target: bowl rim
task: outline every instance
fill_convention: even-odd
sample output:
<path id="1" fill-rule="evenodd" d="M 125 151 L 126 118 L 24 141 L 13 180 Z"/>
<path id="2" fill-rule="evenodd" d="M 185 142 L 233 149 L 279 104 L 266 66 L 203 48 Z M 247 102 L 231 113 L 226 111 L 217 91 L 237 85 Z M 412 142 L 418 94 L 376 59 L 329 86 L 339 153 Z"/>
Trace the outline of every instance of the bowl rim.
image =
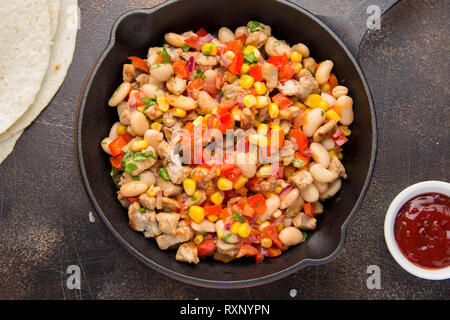
<path id="1" fill-rule="evenodd" d="M 434 180 L 424 181 L 411 185 L 403 190 L 392 200 L 386 213 L 384 224 L 384 235 L 386 244 L 390 253 L 394 259 L 404 270 L 417 277 L 429 280 L 445 280 L 450 278 L 450 266 L 438 269 L 429 269 L 420 267 L 408 260 L 400 250 L 395 239 L 394 232 L 394 223 L 398 212 L 405 203 L 416 196 L 427 193 L 439 193 L 444 194 L 450 197 L 450 183 Z"/>
<path id="2" fill-rule="evenodd" d="M 114 228 L 103 213 L 90 186 L 83 160 L 83 153 L 81 141 L 81 126 L 88 93 L 96 73 L 106 57 L 114 46 L 116 41 L 116 34 L 119 24 L 127 17 L 134 14 L 151 14 L 164 7 L 183 0 L 169 0 L 151 8 L 129 10 L 118 17 L 112 27 L 109 41 L 105 49 L 101 52 L 88 73 L 81 90 L 76 111 L 74 127 L 74 144 L 76 161 L 81 182 L 84 190 L 95 210 L 105 224 L 107 228 L 122 245 L 136 258 L 152 268 L 172 278 L 186 283 L 204 287 L 226 289 L 247 288 L 267 284 L 288 276 L 305 267 L 325 264 L 335 259 L 343 249 L 349 223 L 359 208 L 365 196 L 372 177 L 376 160 L 377 148 L 377 123 L 373 100 L 370 89 L 362 69 L 348 48 L 336 34 L 323 22 L 317 17 L 302 7 L 287 0 L 273 0 L 277 2 L 286 5 L 310 18 L 325 30 L 338 44 L 344 51 L 350 61 L 354 66 L 364 88 L 367 97 L 371 118 L 371 128 L 372 132 L 371 151 L 368 170 L 363 187 L 350 213 L 343 222 L 340 230 L 341 238 L 335 250 L 325 258 L 317 259 L 304 259 L 299 262 L 277 272 L 265 276 L 243 280 L 222 281 L 201 279 L 173 271 L 156 263 L 142 254 L 128 243 Z"/>

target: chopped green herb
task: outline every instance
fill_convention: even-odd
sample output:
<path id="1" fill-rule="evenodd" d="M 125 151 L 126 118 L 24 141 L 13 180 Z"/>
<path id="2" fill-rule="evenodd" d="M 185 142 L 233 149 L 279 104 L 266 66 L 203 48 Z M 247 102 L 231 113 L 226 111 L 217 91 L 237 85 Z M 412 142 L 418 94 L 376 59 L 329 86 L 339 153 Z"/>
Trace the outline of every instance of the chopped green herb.
<path id="1" fill-rule="evenodd" d="M 302 233 L 303 235 L 303 241 L 306 241 L 308 237 L 308 234 L 307 233 L 303 231 Z"/>
<path id="2" fill-rule="evenodd" d="M 230 234 L 225 235 L 223 238 L 224 241 L 227 241 L 232 235 L 232 233 L 228 233 Z"/>
<path id="3" fill-rule="evenodd" d="M 248 64 L 252 64 L 257 62 L 257 59 L 253 51 L 248 54 L 244 55 L 244 59 Z"/>
<path id="4" fill-rule="evenodd" d="M 102 141 L 101 144 L 104 145 L 109 144 L 105 141 Z"/>
<path id="5" fill-rule="evenodd" d="M 194 76 L 194 80 L 195 79 L 199 78 L 204 79 L 206 78 L 203 73 L 205 73 L 199 68 L 201 67 L 198 67 Z"/>
<path id="6" fill-rule="evenodd" d="M 138 211 L 141 212 L 146 212 L 146 209 L 144 208 L 139 208 Z"/>
<path id="7" fill-rule="evenodd" d="M 182 46 L 182 50 L 185 52 L 189 51 L 191 48 L 190 46 L 184 43 Z"/>
<path id="8" fill-rule="evenodd" d="M 137 169 L 137 165 L 133 162 L 130 162 L 126 164 L 125 168 L 125 172 L 129 173 L 127 174 L 132 174 L 133 171 Z"/>
<path id="9" fill-rule="evenodd" d="M 120 187 L 118 183 L 119 179 L 120 179 L 118 173 L 119 173 L 117 169 L 113 167 L 112 166 L 110 173 L 110 175 L 113 181 L 117 188 L 118 189 L 120 189 Z"/>
<path id="10" fill-rule="evenodd" d="M 220 92 L 220 95 L 221 97 L 224 96 L 224 93 L 222 89 Z"/>
<path id="11" fill-rule="evenodd" d="M 276 47 L 280 46 L 281 42 L 280 44 L 280 41 L 276 40 L 278 41 L 274 41 L 274 47 Z"/>
<path id="12" fill-rule="evenodd" d="M 163 59 L 162 63 L 165 64 L 169 64 L 171 60 L 171 56 L 168 53 L 166 47 L 163 47 L 163 51 L 162 53 Z"/>
<path id="13" fill-rule="evenodd" d="M 151 99 L 151 98 L 146 97 L 141 100 L 141 102 L 145 103 L 147 105 L 144 108 L 144 110 L 148 109 L 151 106 L 157 104 L 156 99 L 156 98 Z"/>
<path id="14" fill-rule="evenodd" d="M 248 30 L 249 28 L 251 33 L 252 31 L 252 33 L 258 31 L 262 28 L 260 23 L 256 21 L 251 21 L 247 24 Z"/>
<path id="15" fill-rule="evenodd" d="M 141 162 L 146 160 L 148 158 L 146 157 L 141 153 L 139 153 L 141 152 L 137 153 L 134 155 L 133 156 L 133 161 L 137 162 Z"/>
<path id="16" fill-rule="evenodd" d="M 136 175 L 138 176 L 132 176 L 132 179 L 135 181 L 140 181 L 140 175 Z"/>
<path id="17" fill-rule="evenodd" d="M 323 118 L 324 115 L 324 111 L 321 111 L 321 115 Z"/>
<path id="18" fill-rule="evenodd" d="M 152 158 L 156 160 L 159 159 L 150 151 L 148 151 L 144 153 L 144 156 Z"/>
<path id="19" fill-rule="evenodd" d="M 261 204 L 261 202 L 258 202 L 255 207 L 256 208 L 258 208 Z"/>
<path id="20" fill-rule="evenodd" d="M 191 197 L 191 201 L 195 201 L 198 199 L 196 197 L 192 196 Z"/>
<path id="21" fill-rule="evenodd" d="M 213 47 L 211 46 L 209 46 L 208 50 L 202 53 L 207 56 L 211 55 L 211 54 Z"/>
<path id="22" fill-rule="evenodd" d="M 240 215 L 238 211 L 237 210 L 233 210 L 233 217 L 232 215 L 231 219 L 239 222 L 243 222 L 245 221 L 245 217 Z"/>
<path id="23" fill-rule="evenodd" d="M 296 158 L 295 157 L 292 161 L 293 166 L 296 168 L 302 168 L 305 164 L 305 162 L 300 159 Z"/>
<path id="24" fill-rule="evenodd" d="M 163 167 L 158 170 L 158 173 L 164 180 L 169 181 L 170 179 L 170 177 L 166 169 L 166 168 Z"/>
<path id="25" fill-rule="evenodd" d="M 160 64 L 156 64 L 152 66 L 151 67 L 152 70 L 160 67 Z"/>
<path id="26" fill-rule="evenodd" d="M 125 154 L 123 158 L 121 163 L 121 167 L 124 169 L 128 161 L 130 160 L 131 156 L 131 150 L 129 149 Z"/>

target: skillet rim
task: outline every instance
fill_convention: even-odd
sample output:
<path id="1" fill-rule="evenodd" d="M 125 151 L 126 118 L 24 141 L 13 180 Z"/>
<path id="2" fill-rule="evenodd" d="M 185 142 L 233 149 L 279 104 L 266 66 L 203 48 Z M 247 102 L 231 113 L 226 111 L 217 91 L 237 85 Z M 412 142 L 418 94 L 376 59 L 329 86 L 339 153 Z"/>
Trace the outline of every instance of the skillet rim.
<path id="1" fill-rule="evenodd" d="M 341 238 L 335 250 L 325 258 L 319 259 L 304 259 L 280 271 L 264 276 L 245 280 L 223 281 L 200 279 L 179 273 L 158 264 L 145 256 L 131 246 L 113 227 L 100 208 L 89 184 L 83 160 L 83 154 L 81 142 L 81 126 L 86 104 L 87 94 L 97 72 L 103 61 L 115 44 L 117 27 L 126 17 L 138 13 L 151 14 L 163 7 L 182 0 L 169 0 L 151 8 L 129 10 L 118 17 L 115 21 L 111 30 L 109 42 L 106 47 L 99 55 L 91 67 L 83 84 L 78 101 L 75 117 L 74 130 L 74 144 L 76 160 L 79 176 L 82 182 L 83 188 L 95 210 L 109 230 L 125 249 L 143 263 L 173 279 L 197 286 L 212 288 L 230 289 L 247 288 L 267 284 L 286 277 L 303 268 L 310 266 L 315 266 L 328 263 L 335 259 L 343 250 L 346 236 L 346 231 L 351 220 L 358 210 L 365 196 L 373 174 L 376 159 L 377 147 L 377 123 L 372 96 L 364 74 L 358 63 L 348 48 L 336 34 L 323 22 L 319 18 L 300 6 L 287 0 L 273 0 L 288 6 L 312 19 L 329 34 L 341 47 L 347 55 L 347 57 L 354 66 L 365 90 L 368 101 L 371 118 L 372 140 L 369 168 L 366 176 L 365 182 L 353 208 L 342 224 L 340 230 Z"/>

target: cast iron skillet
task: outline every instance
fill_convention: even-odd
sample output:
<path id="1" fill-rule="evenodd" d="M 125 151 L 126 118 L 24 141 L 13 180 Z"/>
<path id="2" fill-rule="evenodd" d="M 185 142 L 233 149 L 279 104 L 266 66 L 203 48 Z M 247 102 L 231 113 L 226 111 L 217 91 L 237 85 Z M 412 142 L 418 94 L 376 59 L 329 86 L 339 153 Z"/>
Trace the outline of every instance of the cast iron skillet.
<path id="1" fill-rule="evenodd" d="M 126 249 L 147 265 L 173 278 L 197 285 L 209 287 L 232 288 L 261 285 L 286 276 L 307 266 L 329 263 L 343 248 L 346 228 L 350 219 L 355 213 L 366 191 L 374 165 L 376 150 L 376 121 L 370 92 L 361 70 L 351 53 L 357 53 L 360 40 L 364 34 L 367 17 L 366 9 L 368 5 L 378 4 L 383 13 L 397 1 L 369 0 L 342 18 L 325 18 L 349 45 L 348 49 L 335 33 L 319 19 L 295 4 L 282 0 L 171 0 L 151 9 L 135 10 L 123 14 L 114 24 L 109 44 L 96 63 L 88 78 L 82 93 L 76 123 L 76 150 L 80 172 L 87 193 L 95 209 L 108 228 Z M 257 20 L 271 26 L 275 37 L 286 40 L 291 45 L 301 42 L 307 44 L 313 57 L 318 61 L 330 59 L 335 63 L 334 71 L 341 83 L 349 88 L 355 107 L 355 115 L 350 142 L 345 145 L 344 164 L 349 175 L 337 197 L 327 201 L 325 213 L 319 218 L 317 229 L 309 234 L 309 238 L 305 243 L 290 249 L 278 258 L 268 259 L 257 265 L 252 259 L 240 259 L 228 264 L 209 259 L 196 265 L 175 262 L 175 251 L 160 251 L 154 240 L 146 240 L 143 235 L 129 228 L 127 213 L 116 199 L 116 189 L 109 176 L 110 164 L 100 146 L 100 141 L 107 135 L 112 124 L 117 121 L 117 110 L 107 106 L 107 101 L 122 80 L 122 66 L 129 56 L 145 57 L 149 47 L 161 45 L 164 34 L 171 31 L 180 33 L 190 29 L 196 30 L 202 27 L 211 32 L 216 32 L 222 26 L 233 28 L 246 24 L 250 20 Z"/>

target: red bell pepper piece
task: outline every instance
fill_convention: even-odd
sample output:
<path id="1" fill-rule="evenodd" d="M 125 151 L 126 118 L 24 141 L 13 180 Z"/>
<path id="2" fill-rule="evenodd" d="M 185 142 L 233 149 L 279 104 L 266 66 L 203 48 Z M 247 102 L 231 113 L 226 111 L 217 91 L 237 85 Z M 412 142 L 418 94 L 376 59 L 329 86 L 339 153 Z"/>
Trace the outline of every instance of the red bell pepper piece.
<path id="1" fill-rule="evenodd" d="M 148 64 L 142 59 L 138 57 L 132 56 L 127 58 L 128 59 L 130 59 L 134 68 L 139 69 L 145 72 L 145 73 L 149 73 L 150 70 Z"/>
<path id="2" fill-rule="evenodd" d="M 221 210 L 223 211 L 220 214 L 220 218 L 224 220 L 228 217 L 231 217 L 232 215 L 233 207 L 227 207 Z"/>
<path id="3" fill-rule="evenodd" d="M 251 219 L 252 218 L 253 218 L 255 214 L 255 211 L 248 203 L 244 205 L 242 210 L 242 214 L 247 217 Z"/>
<path id="4" fill-rule="evenodd" d="M 304 203 L 303 207 L 305 214 L 311 217 L 314 217 L 314 213 L 313 211 L 312 204 L 310 203 Z"/>
<path id="5" fill-rule="evenodd" d="M 331 90 L 337 86 L 338 85 L 338 81 L 337 78 L 334 73 L 330 73 L 329 79 L 328 82 L 330 86 Z"/>
<path id="6" fill-rule="evenodd" d="M 202 37 L 207 35 L 208 33 L 203 27 L 199 29 L 196 34 L 198 35 L 196 36 Z"/>
<path id="7" fill-rule="evenodd" d="M 204 240 L 204 241 L 197 245 L 198 256 L 201 256 L 206 255 L 215 251 L 216 249 L 216 245 L 214 240 Z"/>
<path id="8" fill-rule="evenodd" d="M 257 194 L 248 198 L 248 201 L 251 206 L 251 207 L 255 209 L 256 214 L 260 215 L 266 211 L 267 209 L 267 207 L 265 199 L 263 195 L 261 194 Z"/>
<path id="9" fill-rule="evenodd" d="M 177 77 L 184 79 L 188 79 L 189 75 L 187 69 L 187 62 L 181 59 L 177 59 L 173 64 L 173 68 L 175 73 Z"/>
<path id="10" fill-rule="evenodd" d="M 236 256 L 236 258 L 239 258 L 245 256 L 256 256 L 259 252 L 257 249 L 249 244 L 243 243 L 240 248 Z"/>
<path id="11" fill-rule="evenodd" d="M 224 134 L 225 134 L 227 129 L 232 129 L 234 124 L 234 120 L 229 112 L 227 112 L 219 118 L 219 127 L 218 129 Z"/>
<path id="12" fill-rule="evenodd" d="M 225 113 L 230 111 L 236 104 L 236 102 L 231 100 L 225 100 L 220 103 L 218 108 L 217 109 L 217 114 L 220 116 L 224 115 Z"/>
<path id="13" fill-rule="evenodd" d="M 284 54 L 280 56 L 273 56 L 268 59 L 267 62 L 274 65 L 275 66 L 281 71 L 282 68 L 287 64 L 289 64 L 289 60 L 286 54 Z"/>
<path id="14" fill-rule="evenodd" d="M 138 202 L 139 201 L 139 197 L 123 197 L 130 203 Z"/>
<path id="15" fill-rule="evenodd" d="M 278 94 L 273 97 L 272 96 L 272 101 L 278 104 L 279 109 L 285 109 L 292 105 L 293 105 L 293 101 L 287 97 L 280 93 L 278 93 Z"/>
<path id="16" fill-rule="evenodd" d="M 228 43 L 224 52 L 229 51 L 230 51 L 234 52 L 235 56 L 235 57 L 232 61 L 228 67 L 229 71 L 235 74 L 240 74 L 244 60 L 244 58 L 242 54 L 243 47 L 243 43 L 239 40 L 234 40 L 229 42 Z"/>
<path id="17" fill-rule="evenodd" d="M 121 163 L 124 156 L 124 155 L 123 151 L 122 153 L 118 155 L 115 157 L 110 157 L 110 161 L 112 166 L 117 169 L 120 169 L 121 167 Z"/>
<path id="18" fill-rule="evenodd" d="M 279 81 L 283 83 L 289 80 L 294 76 L 295 72 L 295 70 L 293 66 L 292 67 L 290 63 L 287 63 L 280 68 L 279 73 Z"/>
<path id="19" fill-rule="evenodd" d="M 119 136 L 119 137 L 112 141 L 108 146 L 110 150 L 113 157 L 115 157 L 122 153 L 122 148 L 128 143 L 123 136 Z"/>
<path id="20" fill-rule="evenodd" d="M 221 205 L 213 205 L 211 206 L 203 207 L 205 216 L 212 215 L 220 215 L 222 211 L 222 209 Z"/>
<path id="21" fill-rule="evenodd" d="M 252 65 L 251 67 L 250 65 L 249 71 L 250 75 L 254 78 L 254 81 L 261 81 L 263 80 L 262 73 L 262 69 L 261 65 Z"/>
<path id="22" fill-rule="evenodd" d="M 294 139 L 295 139 L 295 143 L 298 145 L 298 149 L 300 152 L 304 152 L 307 150 L 308 146 L 309 143 L 307 138 L 303 133 L 301 130 L 293 129 L 290 132 L 290 137 Z"/>

